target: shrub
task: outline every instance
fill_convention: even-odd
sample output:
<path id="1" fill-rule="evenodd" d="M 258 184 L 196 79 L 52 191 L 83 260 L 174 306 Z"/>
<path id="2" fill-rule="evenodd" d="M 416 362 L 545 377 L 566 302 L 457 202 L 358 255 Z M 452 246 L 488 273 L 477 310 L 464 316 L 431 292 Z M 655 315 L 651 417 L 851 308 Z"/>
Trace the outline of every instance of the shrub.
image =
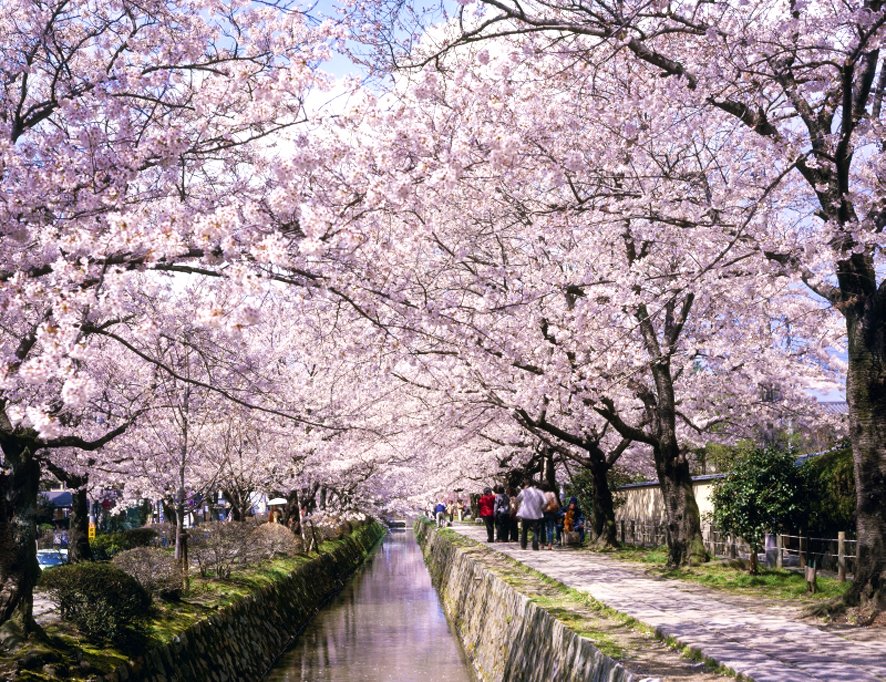
<path id="1" fill-rule="evenodd" d="M 153 528 L 145 527 L 116 532 L 99 534 L 89 543 L 97 560 L 109 560 L 119 553 L 133 548 L 150 546 L 158 542 L 158 533 Z"/>
<path id="2" fill-rule="evenodd" d="M 124 530 L 122 533 L 124 549 L 131 549 L 139 547 L 149 547 L 155 544 L 158 539 L 158 534 L 154 528 L 150 527 L 141 527 Z"/>
<path id="3" fill-rule="evenodd" d="M 122 533 L 101 533 L 89 541 L 90 547 L 96 560 L 109 560 L 115 555 L 124 549 L 122 545 Z"/>
<path id="4" fill-rule="evenodd" d="M 113 565 L 105 563 L 87 562 L 60 566 L 42 574 L 40 584 L 58 605 L 63 619 L 70 621 L 88 638 L 99 641 L 122 641 L 136 622 L 146 614 L 151 604 L 151 598 L 142 586 L 132 577 Z"/>
<path id="5" fill-rule="evenodd" d="M 189 555 L 197 562 L 201 576 L 213 575 L 223 578 L 229 577 L 233 568 L 255 559 L 258 553 L 253 543 L 252 535 L 255 525 L 243 522 L 215 522 L 201 525 L 189 531 Z"/>
<path id="6" fill-rule="evenodd" d="M 756 554 L 762 547 L 765 532 L 778 532 L 801 525 L 807 513 L 807 494 L 803 479 L 790 454 L 772 449 L 757 449 L 742 455 L 736 459 L 733 470 L 715 485 L 711 500 L 714 506 L 713 522 L 720 530 L 742 537 L 751 547 L 751 572 L 756 573 Z"/>
<path id="7" fill-rule="evenodd" d="M 824 537 L 835 537 L 838 531 L 853 531 L 856 526 L 856 496 L 851 448 L 847 446 L 809 459 L 802 465 L 801 470 L 805 476 L 810 490 L 811 517 L 809 532 Z"/>
<path id="8" fill-rule="evenodd" d="M 282 555 L 289 556 L 298 553 L 301 549 L 301 543 L 286 526 L 276 523 L 265 523 L 255 527 L 252 533 L 252 541 L 257 554 L 256 558 L 271 558 Z"/>
<path id="9" fill-rule="evenodd" d="M 183 580 L 179 564 L 169 552 L 158 548 L 148 547 L 138 547 L 133 549 L 122 551 L 113 558 L 112 564 L 134 578 L 150 594 L 167 600 L 177 600 L 181 596 Z"/>

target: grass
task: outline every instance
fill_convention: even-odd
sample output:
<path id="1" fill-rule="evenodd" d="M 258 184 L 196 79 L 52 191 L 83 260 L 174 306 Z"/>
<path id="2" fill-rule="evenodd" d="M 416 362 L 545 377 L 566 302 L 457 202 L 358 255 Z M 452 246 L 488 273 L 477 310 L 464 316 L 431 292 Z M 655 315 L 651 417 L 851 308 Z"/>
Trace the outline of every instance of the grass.
<path id="1" fill-rule="evenodd" d="M 666 568 L 667 551 L 665 547 L 650 548 L 624 547 L 614 550 L 606 550 L 607 554 L 615 558 L 645 564 L 648 572 L 663 577 L 690 581 L 710 588 L 738 594 L 757 596 L 764 599 L 775 599 L 812 605 L 842 597 L 850 584 L 830 577 L 819 575 L 816 582 L 818 591 L 814 595 L 808 594 L 804 574 L 786 569 L 768 569 L 761 567 L 758 574 L 752 575 L 745 569 L 735 567 L 721 561 L 713 561 L 699 566 L 674 569 Z"/>

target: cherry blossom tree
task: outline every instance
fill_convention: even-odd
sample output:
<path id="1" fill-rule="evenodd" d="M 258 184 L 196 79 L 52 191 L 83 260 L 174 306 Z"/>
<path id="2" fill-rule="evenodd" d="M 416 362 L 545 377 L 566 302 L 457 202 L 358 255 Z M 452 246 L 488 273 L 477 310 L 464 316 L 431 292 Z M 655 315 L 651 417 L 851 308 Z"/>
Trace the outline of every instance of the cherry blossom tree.
<path id="1" fill-rule="evenodd" d="M 752 168 L 753 186 L 766 188 L 768 220 L 723 227 L 724 236 L 766 257 L 773 274 L 795 276 L 842 315 L 849 348 L 847 386 L 858 498 L 859 569 L 847 600 L 883 609 L 883 565 L 886 558 L 883 506 L 886 483 L 884 384 L 883 287 L 880 278 L 884 218 L 883 199 L 882 106 L 886 77 L 880 52 L 886 15 L 882 2 L 866 0 L 835 5 L 822 2 L 786 2 L 774 6 L 751 3 L 665 2 L 585 3 L 484 1 L 460 5 L 457 22 L 433 31 L 416 30 L 415 23 L 427 20 L 414 5 L 379 15 L 394 6 L 383 3 L 357 6 L 374 17 L 400 17 L 407 31 L 393 22 L 363 22 L 376 46 L 384 46 L 399 66 L 434 63 L 456 44 L 476 44 L 521 33 L 527 38 L 525 54 L 536 58 L 551 54 L 601 75 L 632 64 L 631 76 L 641 88 L 651 87 L 652 94 L 641 98 L 651 118 L 666 118 L 689 109 L 747 132 L 740 147 L 723 147 L 720 158 L 744 154 Z M 418 36 L 426 42 L 398 51 L 396 42 Z M 587 97 L 587 90 L 574 90 L 575 98 Z M 443 7 L 434 17 L 448 18 Z"/>
<path id="2" fill-rule="evenodd" d="M 575 426 L 559 431 L 583 441 L 601 416 L 626 439 L 650 446 L 668 504 L 671 561 L 678 564 L 703 554 L 700 523 L 691 488 L 686 446 L 712 426 L 739 421 L 742 406 L 759 403 L 762 382 L 777 382 L 802 405 L 802 390 L 830 360 L 825 349 L 834 342 L 821 305 L 793 294 L 785 279 L 774 279 L 759 254 L 727 234 L 731 227 L 767 219 L 752 201 L 733 198 L 735 187 L 744 182 L 749 196 L 765 199 L 766 187 L 748 179 L 753 169 L 745 156 L 725 160 L 720 151 L 743 139 L 744 131 L 727 131 L 692 110 L 669 117 L 649 117 L 633 80 L 615 75 L 608 79 L 555 57 L 540 59 L 529 40 L 497 42 L 498 52 L 446 53 L 431 67 L 400 81 L 378 107 L 359 106 L 354 135 L 364 134 L 365 151 L 354 151 L 352 165 L 342 160 L 347 151 L 328 154 L 337 161 L 323 185 L 332 199 L 305 229 L 318 234 L 317 251 L 336 254 L 338 265 L 355 269 L 349 290 L 362 290 L 377 322 L 418 354 L 456 355 L 468 368 L 465 381 L 518 414 L 524 426 L 550 429 L 565 417 Z M 786 344 L 779 307 L 789 303 L 797 342 Z M 347 260 L 340 256 L 341 234 L 361 235 Z M 571 96 L 574 87 L 590 93 L 583 101 Z M 691 238 L 695 252 L 684 249 Z"/>
<path id="3" fill-rule="evenodd" d="M 37 571 L 30 514 L 39 477 L 37 454 L 75 447 L 94 452 L 127 429 L 128 419 L 99 426 L 90 417 L 90 397 L 101 390 L 92 370 L 104 346 L 90 337 L 134 313 L 124 307 L 126 285 L 134 271 L 213 267 L 235 258 L 258 259 L 278 237 L 280 226 L 260 217 L 264 189 L 249 169 L 262 161 L 261 143 L 269 135 L 303 121 L 302 101 L 316 79 L 314 66 L 326 53 L 327 30 L 311 26 L 304 15 L 283 3 L 260 5 L 236 0 L 176 3 L 159 0 L 138 3 L 65 0 L 37 3 L 24 1 L 5 4 L 0 56 L 4 94 L 0 108 L 0 171 L 4 190 L 0 201 L 2 330 L 0 336 L 5 362 L 0 384 L 2 522 L 0 529 L 0 624 L 12 618 L 27 631 L 31 628 L 30 595 Z"/>

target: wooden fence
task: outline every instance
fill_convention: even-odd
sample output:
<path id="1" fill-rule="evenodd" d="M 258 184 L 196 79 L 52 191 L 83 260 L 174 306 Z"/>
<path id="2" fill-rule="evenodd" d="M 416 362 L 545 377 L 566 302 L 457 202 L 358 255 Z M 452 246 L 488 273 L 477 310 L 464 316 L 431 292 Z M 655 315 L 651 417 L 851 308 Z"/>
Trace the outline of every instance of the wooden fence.
<path id="1" fill-rule="evenodd" d="M 836 538 L 818 538 L 800 535 L 783 534 L 772 536 L 766 547 L 765 563 L 780 568 L 794 566 L 802 568 L 814 562 L 817 569 L 835 572 L 842 582 L 854 571 L 857 540 L 846 538 L 846 533 L 841 531 Z M 666 545 L 666 528 L 664 524 L 656 524 L 630 519 L 621 519 L 617 522 L 619 539 L 623 544 L 647 547 Z M 720 531 L 709 524 L 703 524 L 703 536 L 706 549 L 713 556 L 723 558 L 747 558 L 750 554 L 750 547 L 744 540 Z"/>

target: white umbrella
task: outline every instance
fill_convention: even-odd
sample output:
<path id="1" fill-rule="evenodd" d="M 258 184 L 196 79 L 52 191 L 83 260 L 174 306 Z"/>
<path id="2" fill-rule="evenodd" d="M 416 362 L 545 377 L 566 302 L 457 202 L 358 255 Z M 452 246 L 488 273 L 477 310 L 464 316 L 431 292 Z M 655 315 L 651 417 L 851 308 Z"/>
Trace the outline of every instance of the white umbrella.
<path id="1" fill-rule="evenodd" d="M 288 503 L 287 499 L 280 497 L 269 500 L 267 504 L 270 506 L 273 505 L 284 505 Z"/>

